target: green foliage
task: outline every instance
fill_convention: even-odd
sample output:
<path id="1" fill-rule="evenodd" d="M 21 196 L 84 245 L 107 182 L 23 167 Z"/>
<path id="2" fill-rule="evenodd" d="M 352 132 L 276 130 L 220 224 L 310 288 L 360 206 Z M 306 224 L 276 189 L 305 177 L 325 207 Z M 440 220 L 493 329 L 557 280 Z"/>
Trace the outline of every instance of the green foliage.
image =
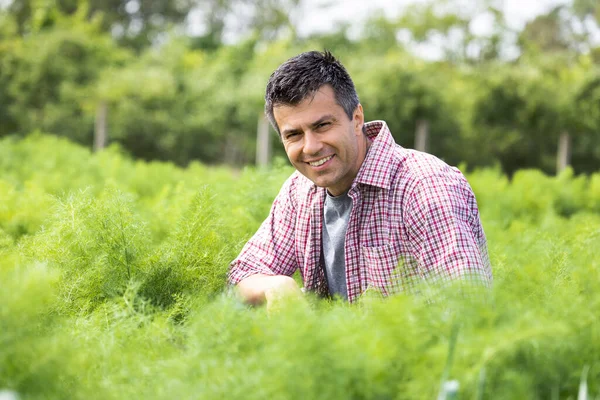
<path id="1" fill-rule="evenodd" d="M 122 0 L 75 0 L 53 1 L 25 0 L 12 0 L 5 6 L 7 11 L 16 21 L 19 32 L 23 35 L 54 27 L 62 19 L 76 16 L 83 22 L 90 21 L 95 22 L 100 30 L 106 33 L 113 32 L 121 44 L 138 49 L 148 46 L 161 33 L 171 24 L 183 21 L 195 3 L 187 0 L 175 3 L 144 0 L 134 5 Z"/>
<path id="2" fill-rule="evenodd" d="M 51 30 L 40 32 L 34 32 L 23 38 L 12 38 L 0 42 L 0 99 L 3 105 L 3 123 L 0 127 L 0 136 L 18 133 L 23 135 L 37 129 L 56 133 L 61 132 L 71 139 L 84 143 L 91 143 L 93 120 L 97 101 L 92 89 L 101 70 L 112 63 L 117 63 L 126 58 L 126 53 L 117 47 L 110 37 L 100 34 L 94 25 L 84 23 L 74 17 L 63 21 Z"/>
<path id="3" fill-rule="evenodd" d="M 395 20 L 378 13 L 368 19 L 356 37 L 356 27 L 342 24 L 331 33 L 298 37 L 292 14 L 301 6 L 298 0 L 249 2 L 212 0 L 197 6 L 196 13 L 208 30 L 195 39 L 167 27 L 169 21 L 178 23 L 191 5 L 187 0 L 177 5 L 113 0 L 101 4 L 92 0 L 59 2 L 15 1 L 0 14 L 0 136 L 15 135 L 23 136 L 37 130 L 69 138 L 91 147 L 99 106 L 106 104 L 108 140 L 139 159 L 171 161 L 184 166 L 196 159 L 209 164 L 223 163 L 240 167 L 254 161 L 256 128 L 263 111 L 265 84 L 273 70 L 283 61 L 305 50 L 331 49 L 348 68 L 355 81 L 368 120 L 386 119 L 399 143 L 407 147 L 413 146 L 416 126 L 426 120 L 430 129 L 429 151 L 451 163 L 465 162 L 470 168 L 499 164 L 508 175 L 521 168 L 538 168 L 548 173 L 555 172 L 558 135 L 567 131 L 573 139 L 572 165 L 576 173 L 593 173 L 600 159 L 598 140 L 597 91 L 598 66 L 591 34 L 597 9 L 587 0 L 573 2 L 573 6 L 561 6 L 531 22 L 520 34 L 520 56 L 510 62 L 502 55 L 514 33 L 508 28 L 503 13 L 486 1 L 476 2 L 468 11 L 457 7 L 453 0 L 425 3 L 408 7 Z M 411 52 L 415 45 L 435 42 L 445 55 L 441 61 L 425 61 Z M 493 25 L 491 35 L 473 33 L 470 18 L 488 17 Z M 228 19 L 233 13 L 241 22 L 235 28 L 240 40 L 227 45 Z M 284 155 L 274 133 L 271 138 L 275 154 Z"/>
<path id="4" fill-rule="evenodd" d="M 514 167 L 537 167 L 549 172 L 554 172 L 556 150 L 559 136 L 564 126 L 558 106 L 554 100 L 554 94 L 546 83 L 548 79 L 542 76 L 539 70 L 533 68 L 529 69 L 508 71 L 507 75 L 497 74 L 484 76 L 482 84 L 487 86 L 480 101 L 476 103 L 474 114 L 474 125 L 484 132 L 485 147 L 492 150 L 494 158 L 498 160 L 511 175 Z M 523 135 L 524 130 L 527 134 Z"/>
<path id="5" fill-rule="evenodd" d="M 356 85 L 368 120 L 381 119 L 387 122 L 397 142 L 406 147 L 413 147 L 417 121 L 428 121 L 430 128 L 430 145 L 429 152 L 440 155 L 454 163 L 458 163 L 462 159 L 455 159 L 457 149 L 466 147 L 460 132 L 460 125 L 453 108 L 444 93 L 448 83 L 444 72 L 437 68 L 414 60 L 400 52 L 388 53 L 385 57 L 371 59 L 369 69 L 362 65 L 354 65 L 351 61 L 350 66 L 356 68 L 358 72 L 355 76 Z"/>
<path id="6" fill-rule="evenodd" d="M 13 248 L 0 247 L 0 278 L 3 287 L 0 294 L 0 387 L 7 388 L 29 387 L 33 393 L 43 387 L 59 396 L 65 395 L 65 389 L 56 384 L 59 374 L 58 368 L 60 358 L 65 357 L 66 353 L 58 353 L 52 331 L 63 322 L 52 311 L 59 304 L 57 296 L 59 276 L 58 272 L 50 270 L 43 262 L 27 263 L 14 252 Z"/>
<path id="7" fill-rule="evenodd" d="M 496 281 L 486 300 L 466 303 L 449 288 L 444 302 L 429 305 L 419 297 L 399 296 L 383 300 L 367 295 L 356 305 L 308 298 L 308 304 L 284 303 L 276 314 L 244 306 L 224 287 L 227 265 L 266 215 L 274 196 L 291 169 L 280 164 L 275 169 L 232 171 L 194 163 L 184 170 L 167 163 L 133 161 L 116 148 L 97 154 L 55 137 L 37 135 L 21 140 L 6 138 L 0 141 L 0 283 L 0 388 L 15 390 L 25 398 L 221 398 L 240 399 L 269 398 L 328 399 L 435 398 L 443 375 L 460 382 L 460 396 L 498 399 L 576 397 L 582 369 L 589 366 L 588 384 L 591 397 L 600 393 L 600 341 L 597 316 L 600 311 L 600 266 L 596 255 L 600 239 L 600 174 L 575 177 L 569 168 L 556 178 L 534 170 L 517 171 L 510 180 L 497 169 L 477 170 L 467 176 L 477 195 Z M 450 342 L 454 343 L 453 361 L 446 367 Z"/>

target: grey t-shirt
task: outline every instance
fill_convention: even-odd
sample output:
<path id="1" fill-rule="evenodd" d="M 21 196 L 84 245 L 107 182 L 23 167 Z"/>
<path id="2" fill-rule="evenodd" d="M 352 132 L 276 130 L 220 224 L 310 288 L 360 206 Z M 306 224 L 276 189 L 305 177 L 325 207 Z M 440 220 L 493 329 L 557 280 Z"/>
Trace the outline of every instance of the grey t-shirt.
<path id="1" fill-rule="evenodd" d="M 324 207 L 322 251 L 325 272 L 330 293 L 333 296 L 337 295 L 347 299 L 347 288 L 345 268 L 345 254 L 344 250 L 345 242 L 345 237 L 352 207 L 352 201 L 347 192 L 339 196 L 333 197 L 327 191 Z"/>

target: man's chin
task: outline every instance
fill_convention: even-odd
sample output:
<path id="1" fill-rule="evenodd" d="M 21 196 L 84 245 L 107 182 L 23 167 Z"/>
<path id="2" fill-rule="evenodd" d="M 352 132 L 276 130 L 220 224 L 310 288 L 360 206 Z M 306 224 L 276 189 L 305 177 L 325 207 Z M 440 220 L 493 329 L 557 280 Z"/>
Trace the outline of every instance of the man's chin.
<path id="1" fill-rule="evenodd" d="M 316 185 L 316 186 L 321 187 L 327 187 L 331 185 L 331 181 L 328 179 L 324 179 L 321 177 L 315 177 L 314 175 L 302 173 L 302 174 Z"/>

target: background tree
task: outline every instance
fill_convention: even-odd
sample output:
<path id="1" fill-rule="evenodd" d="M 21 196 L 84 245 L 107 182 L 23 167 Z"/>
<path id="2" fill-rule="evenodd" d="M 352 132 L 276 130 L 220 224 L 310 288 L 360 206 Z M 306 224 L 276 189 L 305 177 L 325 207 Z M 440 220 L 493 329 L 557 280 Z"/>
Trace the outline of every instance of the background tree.
<path id="1" fill-rule="evenodd" d="M 16 0 L 11 0 L 7 8 L 9 13 L 15 15 L 21 36 L 37 25 L 47 27 L 53 25 L 57 14 L 72 15 L 82 8 L 87 10 L 87 20 L 100 19 L 100 27 L 105 32 L 111 33 L 121 44 L 138 49 L 148 45 L 172 26 L 184 22 L 189 12 L 195 4 L 194 0 L 164 1 L 152 0 Z"/>
<path id="2" fill-rule="evenodd" d="M 419 45 L 423 44 L 434 45 L 442 50 L 444 60 L 453 63 L 475 63 L 500 59 L 504 50 L 513 34 L 506 22 L 502 11 L 494 1 L 482 0 L 470 2 L 468 7 L 457 6 L 454 1 L 446 0 L 442 1 L 429 1 L 425 3 L 415 3 L 406 8 L 405 12 L 395 21 L 395 25 L 399 32 L 407 33 L 404 37 L 406 42 Z M 489 32 L 475 32 L 471 22 L 482 17 L 490 28 Z"/>
<path id="3" fill-rule="evenodd" d="M 593 59 L 595 63 L 600 65 L 600 43 L 592 41 L 592 37 L 594 36 L 593 32 L 600 32 L 600 4 L 595 0 L 573 0 L 572 8 L 574 15 L 578 18 L 578 22 L 586 41 Z"/>
<path id="4" fill-rule="evenodd" d="M 123 63 L 128 57 L 127 52 L 116 45 L 108 35 L 102 33 L 98 23 L 87 23 L 83 15 L 79 13 L 72 16 L 56 15 L 52 30 L 34 31 L 22 38 L 16 36 L 10 40 L 3 40 L 0 45 L 0 98 L 3 104 L 2 111 L 5 118 L 0 126 L 0 135 L 15 134 L 26 134 L 35 130 L 40 130 L 64 135 L 74 140 L 85 143 L 91 140 L 95 105 L 90 104 L 91 88 L 103 69 L 113 64 Z"/>
<path id="5" fill-rule="evenodd" d="M 549 97 L 539 94 L 543 88 L 535 72 L 530 69 L 524 73 L 520 71 L 507 71 L 497 75 L 482 77 L 482 85 L 486 88 L 482 96 L 475 106 L 473 126 L 481 132 L 482 144 L 487 151 L 492 157 L 500 162 L 504 170 L 510 174 L 519 168 L 539 166 L 544 165 L 548 170 L 550 165 L 546 165 L 543 159 L 546 154 L 554 154 L 555 147 L 553 138 L 559 134 L 553 128 L 556 122 L 552 117 L 556 115 L 550 104 L 544 100 Z M 540 144 L 546 144 L 545 148 L 540 148 Z M 543 118 L 547 116 L 550 120 Z"/>
<path id="6" fill-rule="evenodd" d="M 575 116 L 575 124 L 579 134 L 573 148 L 573 155 L 572 160 L 573 166 L 576 171 L 590 171 L 597 170 L 598 162 L 600 158 L 600 71 L 596 70 L 587 74 L 585 82 L 580 87 L 574 99 L 573 105 Z"/>
<path id="7" fill-rule="evenodd" d="M 241 165 L 254 161 L 257 121 L 263 110 L 264 85 L 272 71 L 286 58 L 307 50 L 329 48 L 346 65 L 354 79 L 368 119 L 385 119 L 402 146 L 413 147 L 416 129 L 426 121 L 430 131 L 429 151 L 454 164 L 464 162 L 470 167 L 499 164 L 509 173 L 526 166 L 554 173 L 557 138 L 567 131 L 573 140 L 573 165 L 577 173 L 595 171 L 599 162 L 596 119 L 598 62 L 594 52 L 597 3 L 581 0 L 553 9 L 528 23 L 520 33 L 510 28 L 499 4 L 492 0 L 479 0 L 461 8 L 459 0 L 419 3 L 407 8 L 397 19 L 376 13 L 361 26 L 340 24 L 323 33 L 300 34 L 296 28 L 303 17 L 302 1 L 190 0 L 177 5 L 179 14 L 160 7 L 176 7 L 140 1 L 99 3 L 70 0 L 57 1 L 13 0 L 0 11 L 0 135 L 26 135 L 36 130 L 70 138 L 90 146 L 98 104 L 106 103 L 109 138 L 136 157 L 174 161 L 183 165 L 193 160 Z M 440 45 L 443 51 L 424 55 L 422 45 Z M 275 145 L 275 155 L 284 155 L 281 146 Z M 489 30 L 474 29 L 489 24 Z"/>
<path id="8" fill-rule="evenodd" d="M 192 38 L 192 47 L 201 49 L 213 50 L 227 43 L 227 35 L 230 41 L 234 38 L 244 38 L 253 37 L 260 41 L 271 41 L 279 38 L 282 34 L 287 33 L 294 37 L 296 31 L 293 19 L 298 15 L 301 5 L 301 0 L 210 0 L 197 3 L 192 13 L 197 15 L 202 27 L 202 32 Z"/>

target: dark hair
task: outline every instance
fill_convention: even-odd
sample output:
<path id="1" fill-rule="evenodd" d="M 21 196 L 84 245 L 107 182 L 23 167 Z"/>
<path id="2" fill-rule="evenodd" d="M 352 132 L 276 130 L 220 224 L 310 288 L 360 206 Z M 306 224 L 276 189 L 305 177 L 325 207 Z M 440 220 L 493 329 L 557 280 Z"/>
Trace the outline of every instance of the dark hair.
<path id="1" fill-rule="evenodd" d="M 309 96 L 315 94 L 323 85 L 330 85 L 333 89 L 337 104 L 341 106 L 349 118 L 353 119 L 353 113 L 360 102 L 352 79 L 342 64 L 328 51 L 321 52 L 315 51 L 309 51 L 298 55 L 286 61 L 275 70 L 270 77 L 266 88 L 265 101 L 265 112 L 273 127 L 280 133 L 274 117 L 274 107 L 281 105 L 297 105 Z"/>

